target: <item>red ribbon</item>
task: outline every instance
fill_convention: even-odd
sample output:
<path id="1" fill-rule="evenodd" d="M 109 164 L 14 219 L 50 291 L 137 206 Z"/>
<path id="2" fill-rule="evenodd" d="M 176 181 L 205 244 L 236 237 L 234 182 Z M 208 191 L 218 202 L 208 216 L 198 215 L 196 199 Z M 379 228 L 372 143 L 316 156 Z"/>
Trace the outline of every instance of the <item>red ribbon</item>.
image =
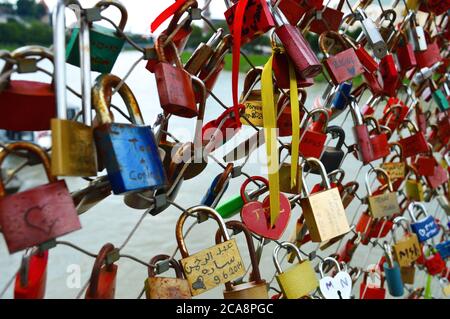
<path id="1" fill-rule="evenodd" d="M 247 7 L 248 0 L 240 0 L 237 5 L 235 15 L 233 30 L 233 49 L 232 54 L 233 58 L 232 65 L 232 90 L 234 109 L 236 122 L 240 124 L 239 105 L 238 87 L 239 81 L 240 52 L 241 44 L 241 38 L 243 22 L 246 7 Z"/>
<path id="2" fill-rule="evenodd" d="M 151 32 L 154 33 L 162 23 L 163 23 L 170 17 L 175 14 L 175 12 L 188 0 L 176 0 L 176 2 L 164 10 L 151 24 Z"/>

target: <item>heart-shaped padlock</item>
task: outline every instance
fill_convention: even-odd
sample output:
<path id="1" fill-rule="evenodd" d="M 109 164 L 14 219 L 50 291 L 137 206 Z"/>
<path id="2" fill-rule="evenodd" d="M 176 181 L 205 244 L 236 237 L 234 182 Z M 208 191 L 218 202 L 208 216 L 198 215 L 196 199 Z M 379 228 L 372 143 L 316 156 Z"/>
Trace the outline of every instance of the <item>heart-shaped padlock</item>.
<path id="1" fill-rule="evenodd" d="M 270 224 L 270 196 L 266 197 L 263 202 L 255 201 L 250 201 L 247 196 L 245 190 L 251 181 L 257 181 L 261 182 L 269 188 L 269 184 L 268 180 L 262 177 L 253 177 L 244 182 L 241 188 L 241 195 L 244 205 L 241 211 L 241 218 L 243 222 L 251 232 L 268 239 L 279 240 L 285 232 L 289 222 L 291 214 L 291 205 L 287 197 L 280 193 L 280 214 L 273 227 Z"/>
<path id="2" fill-rule="evenodd" d="M 330 257 L 325 259 L 320 263 L 319 267 L 321 278 L 322 278 L 319 283 L 321 292 L 325 299 L 350 299 L 352 290 L 352 280 L 350 275 L 346 272 L 342 270 L 337 260 Z M 323 268 L 326 262 L 330 262 L 335 264 L 338 272 L 335 276 L 331 277 L 329 276 L 325 276 Z"/>

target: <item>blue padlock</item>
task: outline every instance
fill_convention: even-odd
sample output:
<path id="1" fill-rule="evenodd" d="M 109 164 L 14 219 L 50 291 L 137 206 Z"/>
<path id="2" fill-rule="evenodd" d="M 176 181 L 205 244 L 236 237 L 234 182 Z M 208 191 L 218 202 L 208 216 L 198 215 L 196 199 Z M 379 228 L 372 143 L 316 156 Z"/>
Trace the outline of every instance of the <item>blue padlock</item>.
<path id="1" fill-rule="evenodd" d="M 233 164 L 229 164 L 226 168 L 224 172 L 216 177 L 208 190 L 207 194 L 202 198 L 201 205 L 202 205 L 214 208 L 219 202 L 228 188 L 229 184 L 229 178 L 232 173 L 234 166 Z"/>
<path id="2" fill-rule="evenodd" d="M 411 224 L 411 228 L 413 232 L 417 234 L 419 241 L 422 243 L 438 235 L 439 233 L 439 228 L 433 216 L 429 215 L 428 214 L 424 205 L 420 203 L 412 202 L 408 208 L 409 213 L 413 222 Z M 419 209 L 425 216 L 424 218 L 418 221 L 415 214 L 415 208 L 419 208 Z"/>
<path id="3" fill-rule="evenodd" d="M 385 274 L 385 278 L 388 288 L 390 295 L 394 297 L 402 297 L 404 293 L 404 285 L 401 273 L 401 269 L 398 263 L 394 261 L 391 248 L 386 241 L 384 247 L 386 255 L 386 261 L 383 266 Z"/>
<path id="4" fill-rule="evenodd" d="M 351 91 L 353 87 L 353 85 L 352 81 L 348 81 L 340 84 L 334 98 L 332 102 L 332 107 L 339 110 L 344 110 L 347 106 L 349 103 L 351 99 L 350 94 L 351 96 Z"/>
<path id="5" fill-rule="evenodd" d="M 161 189 L 168 184 L 156 141 L 151 127 L 145 125 L 136 99 L 129 87 L 123 82 L 118 92 L 125 102 L 133 124 L 123 124 L 113 123 L 109 108 L 111 101 L 113 88 L 117 87 L 123 81 L 119 78 L 110 74 L 105 74 L 98 77 L 92 91 L 93 102 L 97 115 L 97 121 L 101 124 L 93 130 L 100 158 L 106 168 L 113 192 L 117 195 L 140 191 Z"/>
<path id="6" fill-rule="evenodd" d="M 447 241 L 440 243 L 436 245 L 436 248 L 443 259 L 446 259 L 450 257 L 450 240 L 447 240 Z"/>

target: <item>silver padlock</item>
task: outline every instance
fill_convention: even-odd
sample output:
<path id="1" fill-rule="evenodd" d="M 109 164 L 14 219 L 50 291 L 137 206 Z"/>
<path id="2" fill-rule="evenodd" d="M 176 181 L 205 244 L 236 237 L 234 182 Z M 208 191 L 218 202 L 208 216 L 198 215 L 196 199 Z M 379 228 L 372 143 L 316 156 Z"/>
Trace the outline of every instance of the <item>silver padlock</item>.
<path id="1" fill-rule="evenodd" d="M 416 19 L 414 14 L 412 14 L 410 20 L 410 26 L 408 30 L 408 35 L 415 51 L 423 51 L 427 50 L 428 46 L 426 40 L 424 29 L 423 27 L 417 24 Z"/>
<path id="2" fill-rule="evenodd" d="M 378 59 L 382 59 L 383 57 L 387 55 L 388 51 L 387 45 L 382 36 L 378 28 L 372 19 L 368 18 L 364 11 L 358 8 L 358 14 L 362 27 L 363 32 L 367 39 L 369 45 L 372 49 L 374 54 Z"/>

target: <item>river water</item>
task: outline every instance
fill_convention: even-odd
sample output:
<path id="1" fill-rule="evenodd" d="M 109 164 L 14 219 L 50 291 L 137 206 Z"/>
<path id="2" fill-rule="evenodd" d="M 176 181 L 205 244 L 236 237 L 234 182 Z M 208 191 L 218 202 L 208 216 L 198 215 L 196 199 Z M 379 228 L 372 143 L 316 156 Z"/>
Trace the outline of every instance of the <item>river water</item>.
<path id="1" fill-rule="evenodd" d="M 123 203 L 123 198 L 112 196 L 87 213 L 81 216 L 82 230 L 60 239 L 72 243 L 92 253 L 97 253 L 102 246 L 109 242 L 120 248 L 143 215 L 143 211 L 132 210 Z M 89 278 L 94 259 L 67 246 L 59 246 L 50 251 L 46 298 L 73 298 L 77 296 L 81 287 Z M 131 255 L 148 262 L 154 256 L 160 254 L 172 254 L 176 248 L 175 227 L 180 212 L 176 207 L 171 207 L 157 217 L 147 216 L 122 251 L 122 254 Z M 153 124 L 157 116 L 161 112 L 154 77 L 145 68 L 145 63 L 141 62 L 126 81 L 137 97 L 146 123 Z M 123 258 L 116 263 L 119 265 L 116 294 L 116 298 L 138 298 L 148 273 L 146 267 L 131 260 Z M 176 202 L 184 208 L 198 205 L 212 181 L 221 171 L 220 166 L 212 162 L 202 174 L 193 180 L 184 182 L 177 198 Z M 211 220 L 195 227 L 187 239 L 188 249 L 192 252 L 197 252 L 213 245 L 214 235 L 217 227 Z M 20 266 L 21 254 L 9 256 L 3 239 L 0 235 L 0 291 L 4 288 Z M 169 130 L 182 141 L 191 141 L 194 121 L 178 118 L 172 118 L 169 123 Z M 359 247 L 351 266 L 363 267 L 377 262 L 382 254 L 380 248 Z M 231 73 L 222 72 L 214 92 L 226 105 L 231 105 Z M 268 245 L 264 250 L 260 266 L 262 277 L 269 281 L 273 278 L 275 270 L 272 255 L 274 245 Z M 22 190 L 45 183 L 43 171 L 34 168 L 23 170 L 20 176 L 25 182 Z M 121 54 L 113 73 L 119 76 L 124 76 L 139 55 L 133 52 Z M 251 175 L 260 175 L 265 173 L 265 168 L 254 159 L 264 157 L 261 152 L 251 157 L 244 171 Z M 347 176 L 345 182 L 351 181 L 359 170 L 360 164 L 350 155 L 343 166 Z M 224 110 L 210 97 L 206 107 L 206 121 L 216 118 Z M 79 91 L 79 69 L 68 66 L 68 83 Z M 320 84 L 308 89 L 308 97 L 307 108 L 311 107 L 313 99 L 324 92 L 325 87 Z M 231 181 L 230 186 L 223 198 L 226 199 L 238 194 L 243 177 Z M 290 224 L 283 238 L 288 240 L 295 228 L 295 223 L 300 214 L 298 206 L 293 212 Z M 78 179 L 68 178 L 67 182 L 71 191 L 81 189 L 86 183 Z M 355 213 L 360 214 L 362 210 L 356 201 L 347 210 L 349 222 L 354 220 Z M 200 298 L 222 298 L 222 286 L 200 296 Z M 238 244 L 246 265 L 250 264 L 243 238 L 238 237 Z M 349 136 L 348 143 L 352 141 L 351 132 L 352 123 L 351 118 L 342 125 Z M 422 288 L 425 283 L 424 272 L 418 272 L 415 285 Z M 251 128 L 245 128 L 236 139 L 240 141 L 253 132 Z M 339 246 L 335 245 L 324 252 L 318 252 L 322 256 L 327 256 L 335 252 Z M 432 287 L 436 297 L 441 297 L 439 283 L 435 280 Z M 44 75 L 26 75 L 27 79 L 48 81 Z M 302 246 L 303 251 L 310 252 L 318 248 L 316 244 Z M 69 96 L 69 104 L 75 106 L 81 105 L 75 96 Z M 317 177 L 309 176 L 307 182 L 311 186 L 320 181 Z M 363 168 L 359 175 L 358 180 L 362 185 L 367 168 Z M 116 95 L 112 101 L 117 105 L 122 105 L 120 99 Z M 12 298 L 11 286 L 3 297 Z M 366 196 L 366 190 L 362 186 L 358 193 L 362 196 Z M 343 121 L 342 115 L 333 124 L 340 125 Z M 77 282 L 77 269 L 80 270 L 80 283 Z M 359 280 L 353 292 L 358 295 Z M 437 209 L 434 203 L 430 209 Z M 221 158 L 219 149 L 216 155 Z M 44 63 L 42 67 L 51 67 Z M 116 116 L 116 121 L 120 121 L 120 117 Z M 313 263 L 317 265 L 317 257 Z"/>

